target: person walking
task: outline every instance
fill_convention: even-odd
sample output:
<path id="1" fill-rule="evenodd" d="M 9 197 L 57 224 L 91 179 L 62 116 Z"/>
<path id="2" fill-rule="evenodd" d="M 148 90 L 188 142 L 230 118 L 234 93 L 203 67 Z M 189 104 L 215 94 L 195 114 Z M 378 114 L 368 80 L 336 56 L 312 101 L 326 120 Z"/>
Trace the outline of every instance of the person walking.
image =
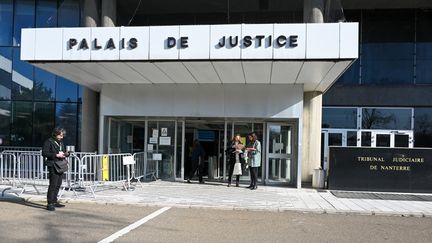
<path id="1" fill-rule="evenodd" d="M 57 208 L 65 207 L 65 205 L 58 203 L 58 195 L 60 187 L 61 187 L 63 174 L 67 171 L 67 164 L 66 157 L 70 155 L 66 150 L 63 141 L 64 137 L 66 133 L 65 129 L 57 127 L 52 131 L 52 136 L 44 142 L 42 150 L 42 155 L 45 159 L 45 164 L 48 170 L 49 184 L 47 195 L 47 210 L 53 211 Z"/>
<path id="2" fill-rule="evenodd" d="M 228 185 L 226 186 L 230 187 L 231 185 L 233 173 L 236 177 L 236 187 L 240 186 L 239 185 L 240 176 L 242 171 L 242 160 L 244 146 L 240 140 L 241 136 L 237 133 L 232 139 L 227 146 L 227 153 L 229 164 L 229 170 Z M 235 168 L 237 168 L 236 171 L 235 170 L 234 172 Z"/>
<path id="3" fill-rule="evenodd" d="M 193 144 L 191 158 L 192 169 L 188 178 L 187 180 L 188 184 L 195 174 L 196 171 L 197 173 L 199 178 L 199 182 L 200 184 L 204 183 L 203 177 L 204 159 L 205 154 L 204 150 L 200 144 L 199 140 L 195 139 L 193 142 Z"/>
<path id="4" fill-rule="evenodd" d="M 257 137 L 256 132 L 251 132 L 253 133 L 248 134 L 249 145 L 245 148 L 248 152 L 248 160 L 250 173 L 251 183 L 249 187 L 252 191 L 257 189 L 257 185 L 258 169 L 261 165 L 261 144 Z"/>

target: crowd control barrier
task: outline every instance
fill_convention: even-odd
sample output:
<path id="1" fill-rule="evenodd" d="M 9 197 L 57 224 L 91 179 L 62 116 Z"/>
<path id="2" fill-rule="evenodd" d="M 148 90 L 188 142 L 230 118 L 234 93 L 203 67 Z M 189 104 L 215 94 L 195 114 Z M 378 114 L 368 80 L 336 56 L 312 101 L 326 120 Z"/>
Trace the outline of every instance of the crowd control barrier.
<path id="1" fill-rule="evenodd" d="M 44 159 L 42 156 L 41 152 L 21 152 L 17 158 L 17 179 L 18 183 L 22 188 L 20 195 L 25 191 L 27 186 L 30 185 L 36 190 L 39 195 L 41 193 L 36 186 L 48 186 L 49 184 L 47 167 L 44 164 Z"/>
<path id="2" fill-rule="evenodd" d="M 129 153 L 109 154 L 101 154 L 82 152 L 74 152 L 67 158 L 69 166 L 68 170 L 65 175 L 60 197 L 66 189 L 74 192 L 75 196 L 78 196 L 77 192 L 81 190 L 89 189 L 93 197 L 96 197 L 95 192 L 98 187 L 113 186 L 117 187 L 121 186 L 126 190 L 132 190 L 131 183 L 136 182 L 140 184 L 142 180 L 152 179 L 156 180 L 158 172 L 158 163 L 154 160 L 147 160 L 145 151 L 133 154 Z M 5 150 L 0 153 L 0 184 L 18 188 L 22 188 L 19 195 L 25 192 L 28 186 L 33 186 L 37 193 L 41 193 L 36 186 L 49 186 L 48 170 L 44 163 L 44 159 L 40 151 L 13 151 Z"/>
<path id="3" fill-rule="evenodd" d="M 15 167 L 17 166 L 16 161 L 16 156 L 13 152 L 3 151 L 0 155 L 0 183 L 2 184 L 11 185 L 15 186 L 15 181 L 17 168 Z"/>
<path id="4" fill-rule="evenodd" d="M 132 178 L 139 180 L 144 179 L 142 180 L 147 180 L 147 178 L 156 180 L 157 169 L 157 165 L 155 160 L 148 160 L 146 157 L 146 152 L 138 152 L 134 154 L 135 162 L 136 160 L 136 165 L 132 167 L 132 174 L 133 174 Z"/>

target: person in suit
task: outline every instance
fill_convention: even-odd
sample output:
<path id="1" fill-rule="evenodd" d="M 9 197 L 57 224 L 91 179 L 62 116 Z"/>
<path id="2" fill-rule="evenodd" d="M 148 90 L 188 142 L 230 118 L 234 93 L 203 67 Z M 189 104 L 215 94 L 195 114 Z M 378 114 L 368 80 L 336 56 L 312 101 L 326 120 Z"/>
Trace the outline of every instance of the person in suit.
<path id="1" fill-rule="evenodd" d="M 63 143 L 63 139 L 66 134 L 65 128 L 56 127 L 52 132 L 52 137 L 49 138 L 44 142 L 42 150 L 42 155 L 45 159 L 45 164 L 47 167 L 49 174 L 49 185 L 47 195 L 47 210 L 51 211 L 55 211 L 55 208 L 65 207 L 65 205 L 59 203 L 57 198 L 62 182 L 62 178 L 64 173 L 58 173 L 54 167 L 54 164 L 56 161 L 65 160 L 69 153 L 67 152 Z"/>
<path id="2" fill-rule="evenodd" d="M 251 183 L 249 187 L 252 191 L 257 189 L 257 185 L 258 169 L 261 165 L 261 144 L 257 137 L 256 132 L 251 132 L 253 133 L 248 134 L 249 145 L 245 148 L 248 152 L 249 164 Z"/>

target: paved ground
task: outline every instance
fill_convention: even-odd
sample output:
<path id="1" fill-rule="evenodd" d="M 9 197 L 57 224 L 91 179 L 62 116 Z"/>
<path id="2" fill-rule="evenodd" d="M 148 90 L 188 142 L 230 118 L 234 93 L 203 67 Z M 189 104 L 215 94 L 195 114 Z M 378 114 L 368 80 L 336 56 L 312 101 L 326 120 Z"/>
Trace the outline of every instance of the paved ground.
<path id="1" fill-rule="evenodd" d="M 122 191 L 121 187 L 100 188 L 96 189 L 96 198 L 92 197 L 88 189 L 84 192 L 78 192 L 78 197 L 72 192 L 66 192 L 63 197 L 64 201 L 71 203 L 79 202 L 109 204 L 126 204 L 163 207 L 167 206 L 181 208 L 212 208 L 230 210 L 271 211 L 290 211 L 311 212 L 333 214 L 390 215 L 425 217 L 432 217 L 432 201 L 391 200 L 363 199 L 338 198 L 328 191 L 319 191 L 312 189 L 299 189 L 269 186 L 259 186 L 258 190 L 253 191 L 246 189 L 244 184 L 240 187 L 228 187 L 220 183 L 192 184 L 177 182 L 153 181 L 137 186 L 134 191 Z M 45 199 L 46 187 L 40 187 L 42 194 L 38 195 L 30 186 L 29 190 L 21 196 L 31 202 L 43 202 Z"/>
<path id="2" fill-rule="evenodd" d="M 257 242 L 430 242 L 432 238 L 432 218 L 378 216 L 306 213 L 289 211 L 279 212 L 235 210 L 218 210 L 195 208 L 153 207 L 110 204 L 66 203 L 66 208 L 59 209 L 54 212 L 45 211 L 45 202 L 20 202 L 15 201 L 0 201 L 0 228 L 1 242 L 98 242 L 105 239 L 105 242 Z M 147 221 L 142 221 L 155 212 L 162 212 Z"/>

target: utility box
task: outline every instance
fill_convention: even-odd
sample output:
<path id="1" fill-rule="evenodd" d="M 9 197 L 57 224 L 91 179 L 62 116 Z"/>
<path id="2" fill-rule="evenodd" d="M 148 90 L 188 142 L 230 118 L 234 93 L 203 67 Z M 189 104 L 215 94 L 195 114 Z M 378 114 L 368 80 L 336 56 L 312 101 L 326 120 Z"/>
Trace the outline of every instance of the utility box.
<path id="1" fill-rule="evenodd" d="M 314 169 L 312 180 L 312 187 L 315 188 L 319 189 L 323 189 L 325 185 L 325 170 L 321 169 Z"/>

